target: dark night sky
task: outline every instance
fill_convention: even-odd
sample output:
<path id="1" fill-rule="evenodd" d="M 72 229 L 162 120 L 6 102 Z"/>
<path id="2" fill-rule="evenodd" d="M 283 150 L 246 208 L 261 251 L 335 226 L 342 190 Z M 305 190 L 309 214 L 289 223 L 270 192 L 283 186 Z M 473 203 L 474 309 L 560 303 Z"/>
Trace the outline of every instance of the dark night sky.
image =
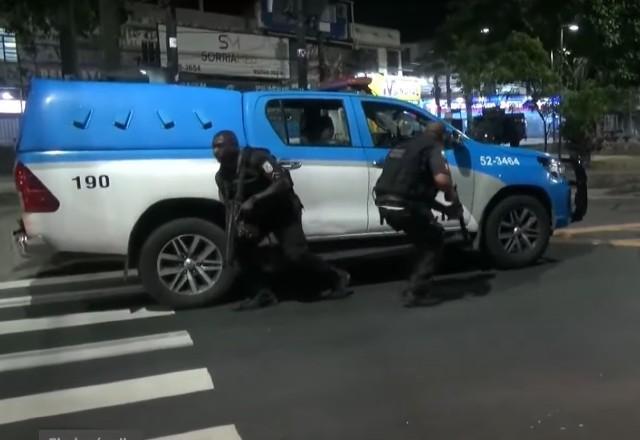
<path id="1" fill-rule="evenodd" d="M 436 28 L 440 25 L 446 14 L 449 0 L 355 0 L 355 21 L 360 23 L 393 28 L 400 30 L 403 42 L 408 42 L 432 37 Z"/>
<path id="2" fill-rule="evenodd" d="M 409 42 L 432 37 L 436 29 L 441 23 L 447 12 L 447 5 L 452 0 L 354 0 L 355 21 L 359 23 L 392 28 L 400 30 L 403 42 Z M 205 6 L 222 13 L 241 14 L 252 9 L 253 0 L 205 0 Z M 182 2 L 197 5 L 198 0 L 177 0 L 178 4 Z"/>

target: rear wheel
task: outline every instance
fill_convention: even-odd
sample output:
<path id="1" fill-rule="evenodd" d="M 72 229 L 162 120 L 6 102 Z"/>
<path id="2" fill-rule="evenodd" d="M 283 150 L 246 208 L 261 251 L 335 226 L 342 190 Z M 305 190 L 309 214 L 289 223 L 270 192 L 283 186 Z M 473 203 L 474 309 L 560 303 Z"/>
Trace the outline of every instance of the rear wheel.
<path id="1" fill-rule="evenodd" d="M 196 218 L 184 218 L 169 222 L 159 227 L 147 238 L 140 253 L 139 268 L 141 279 L 147 291 L 162 304 L 179 308 L 200 306 L 222 300 L 230 290 L 235 275 L 224 267 L 224 256 L 223 252 L 225 239 L 224 231 L 215 224 Z"/>
<path id="2" fill-rule="evenodd" d="M 547 249 L 551 234 L 550 217 L 548 211 L 538 199 L 525 195 L 514 195 L 506 198 L 499 202 L 489 214 L 485 223 L 484 232 L 484 239 L 486 250 L 498 266 L 504 268 L 517 268 L 529 265 L 536 262 Z"/>

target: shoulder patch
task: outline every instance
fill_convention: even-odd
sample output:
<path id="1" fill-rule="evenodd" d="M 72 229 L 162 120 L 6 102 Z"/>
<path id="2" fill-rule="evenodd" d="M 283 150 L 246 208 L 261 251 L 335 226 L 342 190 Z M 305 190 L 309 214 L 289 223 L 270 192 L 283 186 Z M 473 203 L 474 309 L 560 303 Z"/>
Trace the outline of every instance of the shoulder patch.
<path id="1" fill-rule="evenodd" d="M 269 174 L 273 172 L 274 170 L 273 166 L 268 162 L 270 161 L 264 161 L 262 165 L 262 169 L 263 169 L 265 173 Z"/>

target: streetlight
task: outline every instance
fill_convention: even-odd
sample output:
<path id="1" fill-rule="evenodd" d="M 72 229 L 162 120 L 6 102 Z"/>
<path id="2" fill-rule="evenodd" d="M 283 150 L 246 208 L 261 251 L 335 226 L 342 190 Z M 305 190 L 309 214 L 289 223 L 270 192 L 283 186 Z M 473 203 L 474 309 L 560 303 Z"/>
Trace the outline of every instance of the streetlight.
<path id="1" fill-rule="evenodd" d="M 485 34 L 489 34 L 491 30 L 489 29 L 491 28 L 485 27 L 481 29 L 481 33 L 487 35 Z"/>
<path id="2" fill-rule="evenodd" d="M 560 33 L 560 50 L 564 52 L 564 30 L 566 27 L 569 31 L 574 32 L 578 32 L 580 28 L 578 24 L 573 23 L 571 24 L 565 24 L 561 26 Z"/>
<path id="3" fill-rule="evenodd" d="M 572 23 L 567 23 L 560 26 L 560 60 L 559 66 L 561 95 L 560 97 L 562 101 L 563 83 L 563 79 L 562 72 L 564 65 L 564 60 L 565 54 L 570 54 L 570 52 L 566 51 L 564 45 L 564 30 L 565 28 L 572 32 L 578 32 L 580 28 L 578 24 Z M 560 131 L 558 142 L 558 158 L 561 159 L 562 149 L 562 134 Z M 560 129 L 562 125 L 562 117 L 560 111 L 558 111 L 559 125 Z"/>

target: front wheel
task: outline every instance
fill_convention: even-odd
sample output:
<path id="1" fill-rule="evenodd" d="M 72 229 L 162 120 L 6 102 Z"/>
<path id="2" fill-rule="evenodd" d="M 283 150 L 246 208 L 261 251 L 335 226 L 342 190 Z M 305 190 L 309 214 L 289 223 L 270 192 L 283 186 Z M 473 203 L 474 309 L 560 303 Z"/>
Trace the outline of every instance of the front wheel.
<path id="1" fill-rule="evenodd" d="M 529 265 L 536 262 L 546 250 L 549 243 L 551 233 L 550 218 L 548 211 L 540 201 L 534 197 L 523 195 L 514 195 L 506 198 L 498 203 L 488 215 L 484 229 L 484 242 L 487 251 L 497 265 L 502 268 L 517 268 Z"/>
<path id="2" fill-rule="evenodd" d="M 167 223 L 154 230 L 144 244 L 140 252 L 139 271 L 144 286 L 149 293 L 161 303 L 175 308 L 196 307 L 222 300 L 229 292 L 235 276 L 230 270 L 223 268 L 225 235 L 223 230 L 213 223 L 197 218 L 182 218 Z"/>

